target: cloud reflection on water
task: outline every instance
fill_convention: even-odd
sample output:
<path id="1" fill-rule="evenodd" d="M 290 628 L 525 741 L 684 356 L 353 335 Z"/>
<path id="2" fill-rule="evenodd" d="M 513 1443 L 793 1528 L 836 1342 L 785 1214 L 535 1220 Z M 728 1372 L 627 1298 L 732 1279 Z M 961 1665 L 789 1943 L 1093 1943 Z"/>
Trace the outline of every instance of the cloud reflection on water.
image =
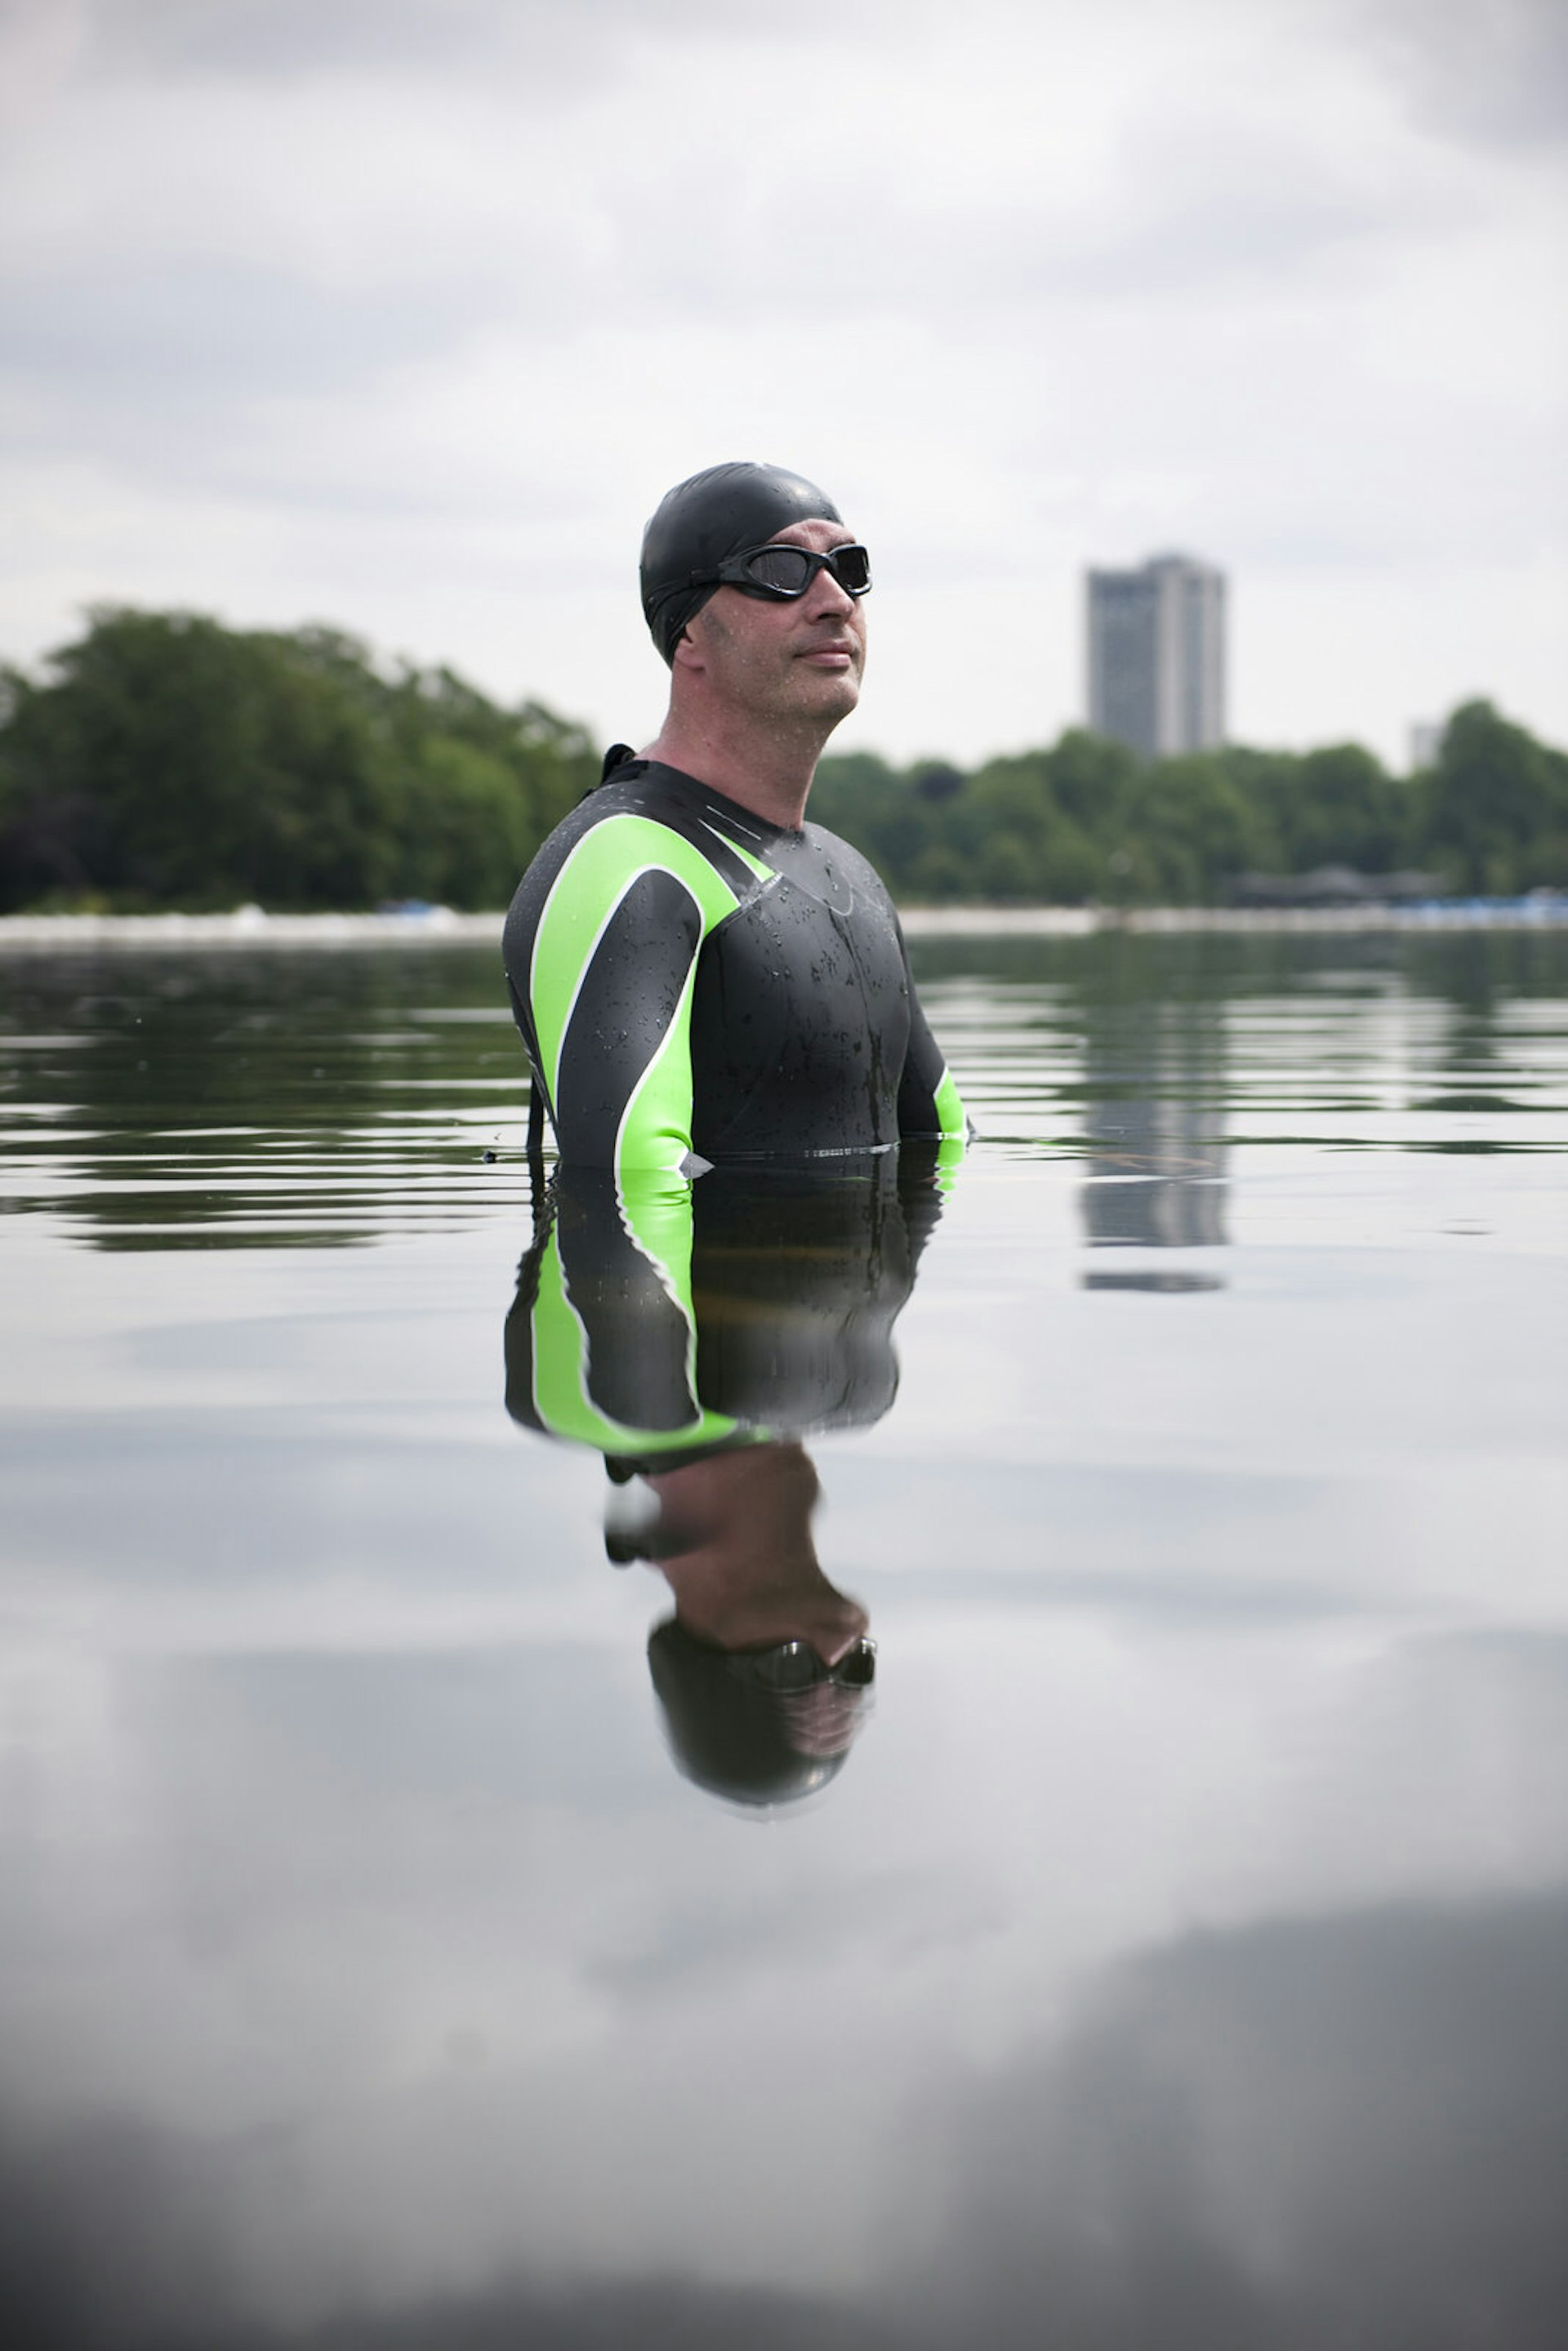
<path id="1" fill-rule="evenodd" d="M 1538 1146 L 1562 1098 L 1564 984 L 1530 956 L 1443 960 L 1452 993 L 1378 970 L 1375 947 L 1313 977 L 1316 950 L 1228 978 L 1198 951 L 1119 965 L 1124 995 L 1228 995 L 1217 1074 L 1227 1149 L 1226 1291 L 1165 1298 L 1087 1290 L 1082 1193 L 1095 1145 L 1079 1045 L 1109 959 L 1057 950 L 967 1005 L 992 1134 L 956 1183 L 898 1325 L 901 1391 L 883 1418 L 810 1439 L 824 1493 L 811 1535 L 834 1586 L 863 1596 L 881 1640 L 876 1724 L 823 1802 L 748 1824 L 685 1785 L 663 1754 L 643 1647 L 663 1586 L 602 1557 L 603 1474 L 593 1453 L 525 1440 L 502 1414 L 499 1330 L 526 1232 L 517 1168 L 504 1206 L 472 1193 L 449 1128 L 439 1230 L 383 1197 L 376 1248 L 243 1248 L 214 1203 L 186 1197 L 179 1232 L 232 1245 L 105 1249 L 149 1139 L 133 1117 L 0 1222 L 8 1347 L 0 1791 L 0 2310 L 22 2342 L 106 2351 L 660 2342 L 864 2346 L 1239 2345 L 1547 2343 L 1564 2291 L 1554 2207 L 1568 2096 L 1555 2014 L 1568 1962 L 1568 1623 L 1552 1531 L 1561 1521 L 1562 1158 Z M 1476 1158 L 1402 1146 L 1487 1054 L 1508 1081 L 1462 1117 L 1504 1148 Z M 322 1115 L 317 1165 L 347 1153 L 377 1093 L 368 1074 L 345 1127 Z M 181 1066 L 222 1071 L 188 1008 Z M 1177 1014 L 1152 1096 L 1191 1059 Z M 1208 1244 L 1186 1242 L 1155 1262 L 1202 1271 Z M 112 1097 L 112 1047 L 98 1044 L 89 1080 Z"/>

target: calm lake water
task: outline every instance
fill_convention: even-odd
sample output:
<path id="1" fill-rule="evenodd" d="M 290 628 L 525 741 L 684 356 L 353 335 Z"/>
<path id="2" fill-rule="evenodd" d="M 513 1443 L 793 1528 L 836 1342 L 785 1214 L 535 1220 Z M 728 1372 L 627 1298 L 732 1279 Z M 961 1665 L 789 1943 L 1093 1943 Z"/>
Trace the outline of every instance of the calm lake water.
<path id="1" fill-rule="evenodd" d="M 1568 2302 L 1568 934 L 930 941 L 917 954 L 924 994 L 981 1133 L 964 1166 L 912 1192 L 841 1186 L 827 1226 L 798 1206 L 784 1255 L 701 1230 L 702 1365 L 726 1365 L 720 1407 L 763 1440 L 680 1472 L 749 1478 L 756 1544 L 810 1557 L 870 1614 L 875 1684 L 789 1701 L 801 1793 L 766 1807 L 713 1790 L 653 1670 L 681 1558 L 651 1520 L 655 1489 L 524 1424 L 546 1393 L 529 1195 L 519 1057 L 490 949 L 0 957 L 0 1299 L 5 1463 L 0 1541 L 0 2330 L 9 2343 L 132 2351 L 635 2346 L 841 2350 L 1555 2345 Z M 597 1228 L 559 1211 L 562 1259 Z"/>

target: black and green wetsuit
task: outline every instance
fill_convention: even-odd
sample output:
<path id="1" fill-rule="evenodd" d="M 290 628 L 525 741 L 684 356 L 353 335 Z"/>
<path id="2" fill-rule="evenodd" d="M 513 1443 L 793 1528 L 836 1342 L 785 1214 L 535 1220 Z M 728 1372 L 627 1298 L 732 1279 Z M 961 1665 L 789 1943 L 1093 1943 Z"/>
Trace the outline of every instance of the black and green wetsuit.
<path id="1" fill-rule="evenodd" d="M 629 758 L 554 831 L 520 883 L 506 924 L 504 956 L 516 1015 L 565 1162 L 586 1166 L 695 1173 L 702 1165 L 880 1151 L 908 1136 L 962 1139 L 967 1127 L 959 1096 L 917 1003 L 896 914 L 879 878 L 861 854 L 820 827 L 774 828 L 676 768 Z"/>
<path id="2" fill-rule="evenodd" d="M 562 1166 L 537 1205 L 538 1228 L 522 1264 L 506 1332 L 507 1407 L 515 1420 L 549 1436 L 593 1447 L 629 1468 L 651 1472 L 703 1453 L 815 1430 L 872 1425 L 889 1408 L 897 1385 L 891 1334 L 943 1204 L 942 1145 L 914 1144 L 846 1171 L 845 1161 L 716 1168 L 695 1183 L 653 1173 Z"/>

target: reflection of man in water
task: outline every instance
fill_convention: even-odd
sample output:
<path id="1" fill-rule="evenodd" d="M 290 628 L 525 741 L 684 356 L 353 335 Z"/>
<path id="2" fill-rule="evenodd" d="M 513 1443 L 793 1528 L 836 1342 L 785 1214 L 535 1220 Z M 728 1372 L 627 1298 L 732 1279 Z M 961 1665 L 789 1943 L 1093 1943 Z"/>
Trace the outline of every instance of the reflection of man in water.
<path id="1" fill-rule="evenodd" d="M 650 1638 L 650 1666 L 678 1763 L 698 1784 L 746 1804 L 773 1804 L 810 1792 L 839 1770 L 862 1720 L 874 1666 L 864 1610 L 821 1573 L 810 1531 L 818 1483 L 800 1435 L 876 1421 L 897 1387 L 891 1328 L 912 1287 L 917 1256 L 939 1212 L 935 1155 L 912 1150 L 862 1164 L 859 1173 L 715 1170 L 695 1184 L 560 1169 L 553 1181 L 507 1325 L 507 1408 L 520 1423 L 600 1447 L 617 1489 L 606 1541 L 612 1559 L 649 1558 L 668 1582 L 676 1611 Z M 641 1479 L 644 1510 L 631 1517 L 626 1488 Z"/>
<path id="2" fill-rule="evenodd" d="M 690 1777 L 741 1800 L 768 1802 L 807 1792 L 837 1771 L 859 1729 L 875 1665 L 865 1610 L 830 1583 L 819 1565 L 810 1527 L 819 1481 L 801 1444 L 763 1441 L 648 1476 L 660 1509 L 643 1555 L 652 1555 L 671 1588 L 676 1611 L 650 1638 L 650 1667 L 676 1752 Z"/>

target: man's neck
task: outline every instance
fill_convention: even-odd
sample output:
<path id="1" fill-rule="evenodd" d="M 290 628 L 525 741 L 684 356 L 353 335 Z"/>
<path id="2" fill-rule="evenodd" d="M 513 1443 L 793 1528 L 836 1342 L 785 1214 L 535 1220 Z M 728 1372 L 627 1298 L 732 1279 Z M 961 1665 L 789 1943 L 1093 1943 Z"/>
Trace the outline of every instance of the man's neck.
<path id="1" fill-rule="evenodd" d="M 692 776 L 771 825 L 794 830 L 800 828 L 820 754 L 831 727 L 786 730 L 679 716 L 672 709 L 656 738 L 642 754 Z"/>

